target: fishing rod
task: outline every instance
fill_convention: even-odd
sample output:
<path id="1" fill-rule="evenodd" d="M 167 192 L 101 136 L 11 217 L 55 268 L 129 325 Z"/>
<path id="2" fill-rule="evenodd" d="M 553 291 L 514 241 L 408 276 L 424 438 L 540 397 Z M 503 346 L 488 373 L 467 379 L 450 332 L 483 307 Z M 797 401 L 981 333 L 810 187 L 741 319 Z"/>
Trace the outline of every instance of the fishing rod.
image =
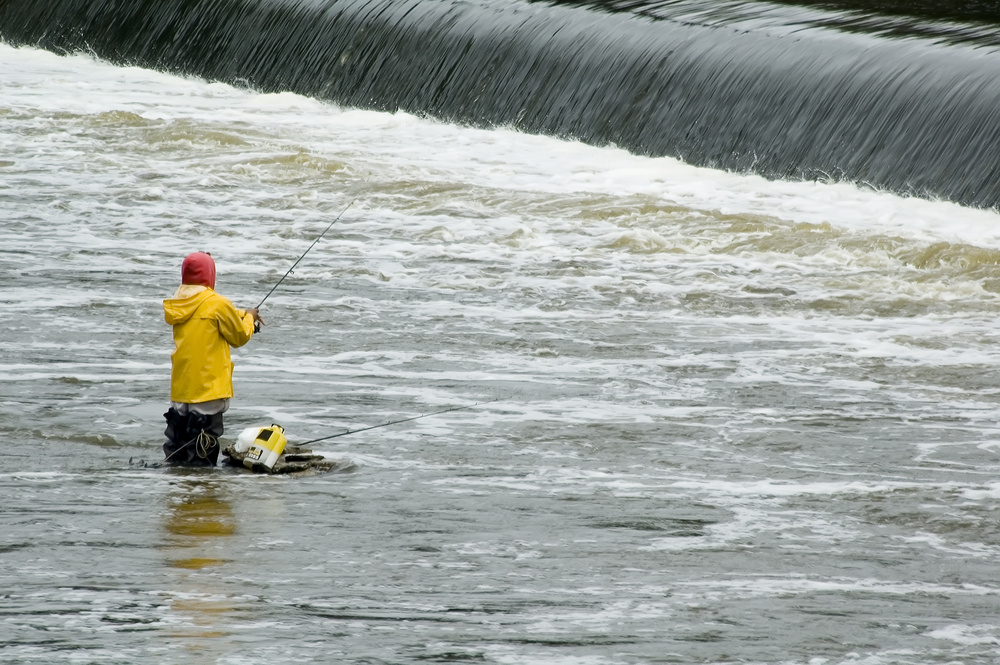
<path id="1" fill-rule="evenodd" d="M 477 406 L 502 400 L 504 398 L 497 398 L 495 399 L 468 405 L 447 408 L 434 412 L 397 420 L 387 422 L 376 425 L 351 430 L 294 444 L 297 446 L 303 446 L 314 443 L 344 436 L 355 433 L 371 430 L 387 426 L 415 420 L 444 413 L 451 412 L 473 408 Z"/>
<path id="2" fill-rule="evenodd" d="M 469 409 L 474 407 L 499 401 L 506 398 L 501 397 L 495 399 L 462 406 L 452 407 L 429 413 L 402 419 L 387 422 L 367 427 L 350 430 L 327 436 L 314 439 L 293 445 L 302 446 L 339 437 L 401 423 L 450 412 Z M 204 451 L 205 455 L 199 454 L 199 457 L 207 457 L 207 450 L 210 446 L 210 442 L 205 439 L 205 433 L 203 430 L 198 436 L 182 445 L 167 457 L 164 462 L 168 461 L 177 453 L 191 445 L 199 446 L 199 452 Z"/>
<path id="3" fill-rule="evenodd" d="M 313 242 L 271 289 L 264 297 L 255 309 L 259 309 L 267 299 L 293 270 L 306 255 L 330 229 L 347 211 L 354 203 L 358 198 L 354 198 L 343 210 Z"/>

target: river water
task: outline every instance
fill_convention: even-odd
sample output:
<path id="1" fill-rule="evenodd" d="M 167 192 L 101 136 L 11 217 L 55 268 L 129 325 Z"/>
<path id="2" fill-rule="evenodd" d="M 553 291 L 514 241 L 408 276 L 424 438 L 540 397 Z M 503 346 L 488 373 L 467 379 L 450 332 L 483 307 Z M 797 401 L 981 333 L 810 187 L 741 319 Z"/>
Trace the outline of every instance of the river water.
<path id="1" fill-rule="evenodd" d="M 290 94 L 263 94 L 202 81 L 0 44 L 0 434 L 0 661 L 7 663 L 492 663 L 508 665 L 619 665 L 640 663 L 899 664 L 996 662 L 1000 657 L 1000 445 L 1000 265 L 1000 217 L 995 213 L 837 184 L 770 181 L 507 130 L 471 129 L 410 115 L 351 110 Z M 185 253 L 210 250 L 219 265 L 218 290 L 246 308 L 254 305 L 350 202 L 352 206 L 264 305 L 264 332 L 234 354 L 236 397 L 227 418 L 227 437 L 246 427 L 280 423 L 292 443 L 468 403 L 478 406 L 315 444 L 338 465 L 332 474 L 269 478 L 231 470 L 158 469 L 172 345 L 159 302 L 173 292 Z"/>

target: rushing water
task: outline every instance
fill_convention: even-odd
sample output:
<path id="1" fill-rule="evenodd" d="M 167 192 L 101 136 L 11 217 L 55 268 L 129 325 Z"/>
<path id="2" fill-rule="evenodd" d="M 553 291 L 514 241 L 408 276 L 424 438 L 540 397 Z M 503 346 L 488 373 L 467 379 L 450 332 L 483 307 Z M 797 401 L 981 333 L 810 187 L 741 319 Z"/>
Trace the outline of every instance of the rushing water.
<path id="1" fill-rule="evenodd" d="M 867 664 L 992 663 L 1000 659 L 1000 445 L 1000 326 L 1000 219 L 996 213 L 834 184 L 770 181 L 506 130 L 471 129 L 414 116 L 346 109 L 291 94 L 261 94 L 217 84 L 0 44 L 0 433 L 0 661 L 7 663 L 378 663 L 477 662 L 516 665 L 679 663 Z M 294 478 L 142 466 L 159 459 L 172 344 L 159 301 L 174 291 L 184 253 L 211 250 L 219 265 L 219 291 L 252 307 L 351 200 L 357 201 L 264 306 L 265 331 L 234 355 L 236 392 L 227 432 L 278 421 L 294 442 L 456 405 L 500 401 L 337 439 L 316 448 L 339 463 L 335 473 Z"/>
<path id="2" fill-rule="evenodd" d="M 777 178 L 856 182 L 905 195 L 913 194 L 987 208 L 1000 208 L 1000 21 L 981 22 L 981 13 L 953 8 L 945 21 L 926 16 L 894 16 L 876 11 L 840 10 L 745 0 L 569 0 L 533 2 L 515 0 L 0 0 L 0 40 L 19 45 L 37 45 L 59 52 L 85 51 L 115 62 L 193 75 L 268 92 L 295 92 L 354 108 L 426 115 L 486 128 L 501 127 L 625 148 L 637 154 L 674 157 L 691 164 Z"/>

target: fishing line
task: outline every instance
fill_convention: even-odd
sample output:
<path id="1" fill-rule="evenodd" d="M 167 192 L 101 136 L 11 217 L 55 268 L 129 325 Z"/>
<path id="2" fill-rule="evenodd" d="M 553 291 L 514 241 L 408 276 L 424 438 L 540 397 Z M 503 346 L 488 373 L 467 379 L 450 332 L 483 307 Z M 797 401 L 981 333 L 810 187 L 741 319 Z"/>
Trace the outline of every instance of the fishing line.
<path id="1" fill-rule="evenodd" d="M 255 309 L 259 309 L 267 299 L 293 270 L 306 255 L 318 242 L 347 211 L 358 198 L 354 198 L 341 212 L 311 244 L 263 298 Z"/>
<path id="2" fill-rule="evenodd" d="M 473 408 L 480 405 L 499 401 L 504 398 L 496 398 L 496 399 L 463 406 L 452 407 L 412 417 L 390 421 L 376 425 L 350 430 L 306 441 L 295 445 L 302 446 L 339 437 L 415 420 L 440 414 Z M 312 243 L 269 291 L 260 302 L 257 307 L 258 311 L 268 298 L 294 269 L 298 264 L 319 241 L 358 199 L 354 198 L 339 214 L 316 238 Z"/>
<path id="3" fill-rule="evenodd" d="M 473 408 L 478 406 L 495 402 L 506 399 L 502 397 L 473 404 L 447 408 L 429 413 L 402 419 L 387 422 L 367 427 L 350 430 L 331 435 L 293 444 L 295 446 L 302 446 L 339 437 L 392 425 L 411 421 L 440 414 Z M 212 444 L 205 438 L 212 438 L 203 431 L 198 436 L 185 443 L 167 457 L 163 462 L 168 462 L 173 456 L 192 445 L 197 445 L 199 450 L 199 457 L 207 458 L 207 449 Z"/>
<path id="4" fill-rule="evenodd" d="M 212 446 L 218 442 L 219 439 L 209 434 L 203 429 L 196 436 L 179 447 L 164 459 L 164 463 L 169 462 L 172 457 L 192 445 L 196 445 L 196 453 L 199 458 L 204 460 L 207 459 Z"/>
<path id="5" fill-rule="evenodd" d="M 391 425 L 415 420 L 444 413 L 468 409 L 478 406 L 495 402 L 500 401 L 505 398 L 498 398 L 469 405 L 452 407 L 429 413 L 402 419 L 387 422 L 376 425 L 351 430 L 294 444 L 297 446 L 304 446 L 310 444 L 356 433 L 375 429 Z"/>

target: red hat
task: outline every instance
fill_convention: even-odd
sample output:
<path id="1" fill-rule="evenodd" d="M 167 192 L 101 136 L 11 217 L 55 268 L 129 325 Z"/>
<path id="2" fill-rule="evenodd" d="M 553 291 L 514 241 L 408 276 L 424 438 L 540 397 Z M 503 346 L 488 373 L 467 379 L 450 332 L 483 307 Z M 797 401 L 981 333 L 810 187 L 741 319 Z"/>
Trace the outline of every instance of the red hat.
<path id="1" fill-rule="evenodd" d="M 199 252 L 195 252 L 187 256 L 184 260 L 181 268 L 182 284 L 205 286 L 214 290 L 216 279 L 216 273 L 215 264 L 210 254 Z"/>

